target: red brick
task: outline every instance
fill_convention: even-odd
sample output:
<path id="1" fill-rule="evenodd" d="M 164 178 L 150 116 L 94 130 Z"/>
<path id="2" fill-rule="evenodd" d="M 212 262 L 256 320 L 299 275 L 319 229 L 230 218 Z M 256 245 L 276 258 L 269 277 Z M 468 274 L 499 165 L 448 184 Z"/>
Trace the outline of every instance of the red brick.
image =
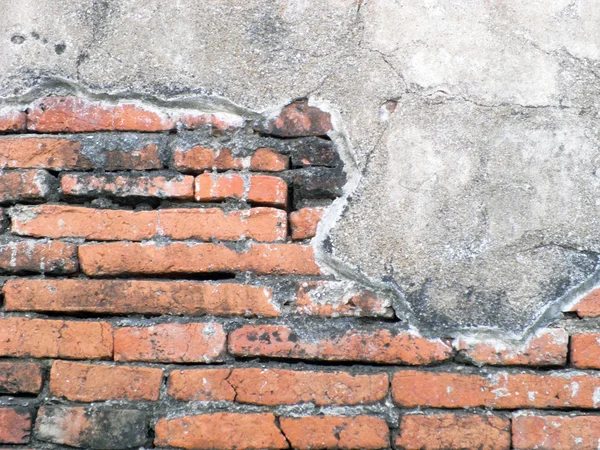
<path id="1" fill-rule="evenodd" d="M 188 112 L 179 115 L 178 120 L 185 129 L 197 129 L 205 126 L 209 126 L 220 131 L 231 131 L 238 128 L 242 128 L 245 124 L 245 120 L 243 117 L 229 113 L 210 113 Z"/>
<path id="2" fill-rule="evenodd" d="M 90 359 L 108 358 L 112 357 L 113 346 L 112 331 L 110 324 L 103 322 L 88 322 L 18 318 L 2 318 L 0 322 L 0 356 L 43 358 Z"/>
<path id="3" fill-rule="evenodd" d="M 53 396 L 79 402 L 89 402 L 111 400 L 124 400 L 139 401 L 143 400 L 154 401 L 158 400 L 162 381 L 163 371 L 159 369 L 138 367 L 114 366 L 56 361 L 52 365 L 50 381 L 50 392 Z"/>
<path id="4" fill-rule="evenodd" d="M 11 233 L 27 236 L 60 238 L 77 237 L 100 241 L 123 240 L 139 241 L 157 236 L 166 236 L 173 239 L 228 240 L 251 239 L 264 242 L 285 240 L 287 233 L 287 218 L 285 212 L 274 208 L 253 208 L 249 210 L 226 212 L 218 208 L 198 209 L 169 209 L 146 211 L 114 210 L 98 209 L 66 205 L 42 205 L 38 206 L 23 206 L 11 209 L 10 214 L 12 220 Z"/>
<path id="5" fill-rule="evenodd" d="M 588 334 L 576 334 L 571 337 L 571 362 L 575 367 L 587 369 L 596 369 L 600 368 L 600 334 L 596 333 L 592 333 Z"/>
<path id="6" fill-rule="evenodd" d="M 385 421 L 376 417 L 364 416 L 345 417 L 333 416 L 314 416 L 316 417 L 280 418 L 281 428 L 293 448 L 298 449 L 389 449 L 389 430 Z"/>
<path id="7" fill-rule="evenodd" d="M 188 449 L 288 449 L 288 444 L 275 422 L 275 417 L 272 413 L 254 414 L 224 413 L 207 414 L 170 419 L 160 419 L 155 427 L 156 434 L 155 445 L 161 447 L 178 447 Z"/>
<path id="8" fill-rule="evenodd" d="M 488 364 L 493 365 L 523 365 L 542 366 L 565 365 L 567 360 L 568 344 L 568 333 L 562 329 L 546 329 L 538 332 L 522 345 L 507 345 L 499 341 L 488 340 L 458 339 L 455 344 L 455 348 L 460 351 L 464 358 L 478 365 Z"/>
<path id="9" fill-rule="evenodd" d="M 216 323 L 194 323 L 192 324 L 162 324 L 144 328 L 138 327 L 127 327 L 116 329 L 114 333 L 114 360 L 119 361 L 175 362 L 209 362 L 220 361 L 225 350 L 226 335 L 222 326 Z"/>
<path id="10" fill-rule="evenodd" d="M 585 296 L 571 308 L 568 310 L 572 312 L 576 312 L 578 316 L 582 318 L 587 317 L 600 317 L 600 289 L 593 289 L 589 294 Z"/>
<path id="11" fill-rule="evenodd" d="M 177 170 L 184 171 L 227 170 L 241 170 L 245 168 L 255 171 L 259 171 L 276 172 L 284 170 L 288 167 L 288 157 L 280 154 L 269 148 L 261 148 L 256 150 L 253 155 L 245 157 L 241 156 L 234 156 L 230 148 L 213 149 L 209 147 L 198 145 L 188 149 L 176 148 L 174 152 L 174 166 Z"/>
<path id="12" fill-rule="evenodd" d="M 224 174 L 204 173 L 195 178 L 195 199 L 202 202 L 217 201 L 228 199 L 237 199 L 247 201 L 253 204 L 285 207 L 287 202 L 287 185 L 285 181 L 280 178 L 271 176 L 254 175 L 247 177 L 237 174 Z"/>
<path id="13" fill-rule="evenodd" d="M 142 170 L 159 169 L 163 168 L 159 152 L 159 148 L 157 144 L 151 143 L 139 148 L 128 151 L 119 149 L 105 150 L 102 154 L 104 161 L 99 166 L 105 170 Z"/>
<path id="14" fill-rule="evenodd" d="M 277 172 L 285 170 L 289 167 L 289 158 L 276 152 L 272 149 L 266 148 L 258 148 L 251 158 L 250 165 L 250 169 L 256 171 Z"/>
<path id="15" fill-rule="evenodd" d="M 66 274 L 76 272 L 78 267 L 77 252 L 77 247 L 72 244 L 56 241 L 24 240 L 19 240 L 0 243 L 0 271 L 4 271 L 12 273 L 27 272 L 33 272 L 57 274 Z"/>
<path id="16" fill-rule="evenodd" d="M 27 136 L 23 137 L 0 137 L 0 168 L 30 168 L 71 169 L 75 168 L 88 169 L 93 167 L 92 162 L 81 152 L 82 148 L 79 142 L 67 139 L 42 137 L 42 138 Z"/>
<path id="17" fill-rule="evenodd" d="M 168 380 L 168 395 L 179 400 L 186 401 L 233 401 L 236 396 L 236 392 L 227 380 L 231 373 L 231 369 L 192 369 L 190 370 L 175 370 L 170 373 Z"/>
<path id="18" fill-rule="evenodd" d="M 451 354 L 451 348 L 439 340 L 429 340 L 410 333 L 393 333 L 388 330 L 363 331 L 354 329 L 341 334 L 330 336 L 324 336 L 313 333 L 301 337 L 291 328 L 281 325 L 246 325 L 232 332 L 229 337 L 229 352 L 235 355 L 244 357 L 253 356 L 315 360 L 378 362 L 392 364 L 428 364 L 448 359 Z"/>
<path id="19" fill-rule="evenodd" d="M 10 132 L 21 131 L 25 130 L 26 126 L 26 118 L 27 116 L 25 112 L 14 110 L 9 109 L 5 109 L 0 112 L 0 132 Z"/>
<path id="20" fill-rule="evenodd" d="M 600 441 L 600 416 L 541 416 L 519 413 L 512 416 L 512 441 L 515 449 L 578 450 L 596 449 Z"/>
<path id="21" fill-rule="evenodd" d="M 272 135 L 284 137 L 323 136 L 332 130 L 331 118 L 329 113 L 323 111 L 316 107 L 309 106 L 307 100 L 298 100 L 284 107 L 278 117 L 269 120 L 264 127 L 265 131 Z"/>
<path id="22" fill-rule="evenodd" d="M 290 213 L 290 224 L 293 240 L 299 240 L 311 238 L 316 235 L 318 225 L 324 213 L 325 208 L 315 207 L 316 208 L 307 207 Z"/>
<path id="23" fill-rule="evenodd" d="M 120 314 L 147 314 L 202 315 L 206 314 L 219 315 L 233 315 L 275 317 L 279 315 L 278 309 L 272 301 L 272 291 L 267 288 L 225 283 L 219 284 L 179 281 L 111 280 L 94 280 L 72 279 L 57 280 L 51 279 L 14 279 L 6 282 L 2 290 L 5 300 L 6 311 L 81 312 Z"/>
<path id="24" fill-rule="evenodd" d="M 297 285 L 296 313 L 310 315 L 328 317 L 353 316 L 362 317 L 393 317 L 394 313 L 391 307 L 390 299 L 379 295 L 372 291 L 362 289 L 353 284 L 341 282 L 302 282 Z"/>
<path id="25" fill-rule="evenodd" d="M 0 170 L 0 202 L 34 201 L 45 200 L 50 191 L 50 187 L 53 179 L 51 175 L 44 170 L 10 170 L 6 171 Z"/>
<path id="26" fill-rule="evenodd" d="M 0 408 L 0 443 L 5 444 L 24 444 L 29 442 L 32 422 L 32 416 L 30 411 L 20 408 Z"/>
<path id="27" fill-rule="evenodd" d="M 402 407 L 464 408 L 475 407 L 488 407 L 500 409 L 539 408 L 597 408 L 600 404 L 597 392 L 600 392 L 600 378 L 590 375 L 565 372 L 561 374 L 542 375 L 498 373 L 486 376 L 454 373 L 442 373 L 420 372 L 407 370 L 396 373 L 392 380 L 392 393 L 395 403 Z"/>
<path id="28" fill-rule="evenodd" d="M 175 176 L 153 175 L 142 175 L 138 176 L 126 174 L 105 174 L 74 173 L 62 175 L 60 182 L 64 195 L 89 197 L 102 196 L 125 197 L 170 198 L 185 200 L 193 200 L 193 177 L 180 175 Z"/>
<path id="29" fill-rule="evenodd" d="M 176 123 L 166 115 L 162 115 L 131 103 L 110 104 L 103 102 L 87 100 L 75 97 L 46 97 L 35 102 L 30 109 L 27 118 L 27 129 L 41 132 L 84 132 L 107 131 L 141 131 L 145 132 L 170 130 L 175 128 Z"/>
<path id="30" fill-rule="evenodd" d="M 402 416 L 400 423 L 400 430 L 395 442 L 398 449 L 420 449 L 424 450 L 443 449 L 507 450 L 511 449 L 510 419 L 487 415 L 466 415 L 444 414 L 426 415 L 416 414 Z"/>
<path id="31" fill-rule="evenodd" d="M 148 436 L 148 419 L 145 412 L 128 409 L 91 408 L 58 406 L 44 406 L 39 409 L 36 422 L 35 435 L 37 439 L 47 442 L 91 449 L 112 449 L 139 448 L 147 444 Z"/>
<path id="32" fill-rule="evenodd" d="M 42 384 L 42 371 L 40 365 L 34 363 L 20 362 L 0 362 L 0 393 L 16 394 L 25 393 L 37 393 L 41 390 Z"/>
<path id="33" fill-rule="evenodd" d="M 344 372 L 321 372 L 250 368 L 248 369 L 233 369 L 231 375 L 226 381 L 234 388 L 237 395 L 235 398 L 236 402 L 271 406 L 313 402 L 317 406 L 334 405 L 352 405 L 373 403 L 383 400 L 387 394 L 389 382 L 387 374 L 365 375 L 354 375 Z"/>
<path id="34" fill-rule="evenodd" d="M 130 274 L 165 274 L 254 272 L 261 275 L 280 274 L 319 275 L 320 271 L 314 260 L 313 247 L 290 244 L 253 244 L 245 251 L 236 251 L 221 245 L 209 243 L 190 244 L 177 242 L 163 245 L 152 243 L 128 243 L 117 242 L 113 243 L 83 245 L 79 247 L 80 264 L 84 273 L 91 276 Z"/>

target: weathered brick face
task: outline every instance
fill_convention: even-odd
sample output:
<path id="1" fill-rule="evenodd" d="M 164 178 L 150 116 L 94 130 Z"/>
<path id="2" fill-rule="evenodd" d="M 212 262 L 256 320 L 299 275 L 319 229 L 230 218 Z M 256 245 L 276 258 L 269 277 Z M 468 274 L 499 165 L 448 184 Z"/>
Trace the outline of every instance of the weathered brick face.
<path id="1" fill-rule="evenodd" d="M 258 121 L 230 114 L 162 109 L 127 100 L 109 102 L 51 95 L 0 115 L 0 444 L 12 448 L 64 448 L 119 449 L 138 448 L 235 449 L 523 449 L 596 448 L 600 438 L 598 416 L 600 405 L 600 296 L 596 290 L 571 307 L 563 323 L 537 332 L 518 345 L 472 336 L 422 336 L 397 317 L 390 294 L 327 272 L 318 265 L 313 242 L 332 202 L 342 195 L 347 176 L 335 143 L 328 139 L 334 122 L 329 114 L 301 99 L 286 106 L 279 115 Z"/>

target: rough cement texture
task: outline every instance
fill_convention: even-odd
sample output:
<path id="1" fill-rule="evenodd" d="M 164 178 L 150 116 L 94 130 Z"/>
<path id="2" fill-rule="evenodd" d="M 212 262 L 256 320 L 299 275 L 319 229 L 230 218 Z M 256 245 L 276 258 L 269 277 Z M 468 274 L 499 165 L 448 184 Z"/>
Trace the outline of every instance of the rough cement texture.
<path id="1" fill-rule="evenodd" d="M 536 321 L 553 301 L 594 274 L 599 233 L 597 195 L 599 163 L 597 113 L 600 83 L 600 6 L 593 0 L 394 1 L 390 0 L 256 1 L 135 1 L 0 0 L 0 95 L 7 98 L 22 95 L 45 80 L 62 77 L 99 93 L 138 93 L 163 98 L 192 93 L 202 95 L 210 105 L 233 112 L 273 110 L 300 96 L 336 112 L 334 137 L 355 157 L 363 179 L 338 222 L 339 204 L 326 219 L 320 239 L 330 230 L 333 258 L 321 255 L 335 270 L 380 286 L 394 286 L 398 295 L 396 311 L 423 330 L 470 329 L 481 326 L 520 333 Z M 359 179 L 351 174 L 349 191 Z"/>

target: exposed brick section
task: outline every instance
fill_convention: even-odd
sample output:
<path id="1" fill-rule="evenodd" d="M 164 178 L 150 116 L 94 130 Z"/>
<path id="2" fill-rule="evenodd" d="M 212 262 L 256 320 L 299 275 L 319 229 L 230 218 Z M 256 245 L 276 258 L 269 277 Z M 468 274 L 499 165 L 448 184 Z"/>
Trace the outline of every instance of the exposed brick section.
<path id="1" fill-rule="evenodd" d="M 0 408 L 0 444 L 25 444 L 29 442 L 32 422 L 32 415 L 29 410 L 22 408 Z"/>
<path id="2" fill-rule="evenodd" d="M 537 333 L 523 345 L 517 346 L 508 346 L 500 342 L 464 340 L 458 339 L 455 345 L 456 349 L 460 351 L 462 356 L 468 360 L 478 365 L 488 364 L 495 365 L 525 365 L 542 366 L 565 365 L 567 360 L 568 344 L 568 333 L 562 329 L 547 329 Z"/>
<path id="3" fill-rule="evenodd" d="M 88 322 L 18 318 L 2 318 L 0 322 L 0 356 L 44 358 L 88 359 L 112 358 L 113 343 L 111 326 L 104 322 Z"/>
<path id="4" fill-rule="evenodd" d="M 58 138 L 41 138 L 26 136 L 28 137 L 0 137 L 0 168 L 45 168 L 57 170 L 78 168 L 83 169 L 88 169 L 93 166 L 92 162 L 81 152 L 82 148 L 80 143 L 73 140 Z"/>
<path id="5" fill-rule="evenodd" d="M 16 279 L 7 281 L 2 290 L 5 300 L 5 310 L 11 311 L 92 312 L 96 313 L 129 314 L 135 313 L 146 314 L 202 315 L 206 314 L 275 317 L 279 315 L 278 308 L 273 304 L 271 290 L 267 288 L 224 283 L 220 284 L 178 281 L 110 280 L 87 280 L 77 279 L 55 280 Z"/>
<path id="6" fill-rule="evenodd" d="M 286 137 L 319 136 L 325 135 L 332 130 L 331 118 L 329 113 L 324 112 L 317 107 L 309 106 L 307 100 L 298 100 L 284 107 L 278 117 L 270 120 L 258 127 L 262 131 L 275 136 Z"/>
<path id="7" fill-rule="evenodd" d="M 26 120 L 27 116 L 25 112 L 14 110 L 5 110 L 0 111 L 0 132 L 17 132 L 25 130 L 26 126 Z"/>
<path id="8" fill-rule="evenodd" d="M 79 247 L 79 255 L 82 272 L 91 276 L 133 274 L 174 274 L 219 272 L 223 273 L 250 272 L 265 275 L 287 274 L 310 275 L 319 275 L 320 271 L 314 260 L 313 247 L 290 244 L 253 244 L 245 251 L 236 251 L 221 245 L 206 243 L 195 244 L 177 243 L 162 245 L 151 243 L 146 244 L 118 242 L 114 243 L 83 245 Z"/>
<path id="9" fill-rule="evenodd" d="M 176 399 L 184 401 L 233 401 L 236 396 L 236 392 L 228 380 L 231 373 L 231 369 L 193 369 L 191 370 L 175 370 L 170 373 L 168 380 L 168 395 Z"/>
<path id="10" fill-rule="evenodd" d="M 27 272 L 45 273 L 52 274 L 67 274 L 75 272 L 78 268 L 77 247 L 72 244 L 56 241 L 24 240 L 0 242 L 0 272 L 16 273 Z"/>
<path id="11" fill-rule="evenodd" d="M 42 371 L 41 366 L 35 363 L 21 362 L 0 362 L 0 393 L 17 394 L 34 394 L 39 392 L 42 387 Z"/>
<path id="12" fill-rule="evenodd" d="M 126 151 L 117 149 L 104 152 L 105 157 L 101 164 L 96 165 L 108 170 L 140 170 L 161 169 L 163 165 L 160 159 L 159 148 L 157 144 L 152 143 L 130 151 Z"/>
<path id="13" fill-rule="evenodd" d="M 169 446 L 190 449 L 287 449 L 288 445 L 285 438 L 275 423 L 275 416 L 269 413 L 259 414 L 215 413 L 170 419 L 160 419 L 156 425 L 156 434 L 155 445 L 161 447 Z"/>
<path id="14" fill-rule="evenodd" d="M 343 194 L 343 187 L 346 183 L 346 175 L 339 169 L 335 169 L 323 167 L 311 167 L 309 168 L 299 169 L 284 173 L 282 176 L 293 189 L 295 206 L 296 209 L 303 207 L 303 202 L 319 199 L 335 199 L 339 197 Z"/>
<path id="15" fill-rule="evenodd" d="M 389 430 L 385 421 L 376 417 L 364 416 L 347 417 L 325 416 L 318 417 L 280 418 L 281 428 L 289 441 L 292 447 L 296 449 L 312 449 L 316 448 L 339 449 L 389 449 Z"/>
<path id="16" fill-rule="evenodd" d="M 74 237 L 103 241 L 124 240 L 139 241 L 157 236 L 164 236 L 174 239 L 195 239 L 208 241 L 212 239 L 229 240 L 251 239 L 266 242 L 285 240 L 287 233 L 287 221 L 286 213 L 278 209 L 261 207 L 248 210 L 225 212 L 219 208 L 197 209 L 185 209 L 181 208 L 147 211 L 113 210 L 98 209 L 66 205 L 43 205 L 37 206 L 11 208 L 10 215 L 12 220 L 11 233 L 27 236 L 59 238 Z"/>
<path id="17" fill-rule="evenodd" d="M 597 390 L 600 393 L 600 378 L 592 375 L 576 374 L 553 374 L 545 375 L 500 373 L 486 376 L 451 373 L 442 373 L 420 372 L 407 370 L 398 372 L 392 378 L 392 393 L 395 403 L 402 407 L 464 408 L 473 407 L 492 407 L 498 409 L 541 408 L 595 408 L 599 406 Z"/>
<path id="18" fill-rule="evenodd" d="M 227 199 L 236 199 L 248 201 L 253 204 L 285 207 L 287 203 L 287 185 L 285 181 L 280 178 L 271 176 L 253 175 L 246 177 L 236 174 L 224 174 L 204 173 L 195 178 L 195 200 L 202 202 L 219 201 Z"/>
<path id="19" fill-rule="evenodd" d="M 487 415 L 464 415 L 446 414 L 424 415 L 418 414 L 416 415 L 404 415 L 400 420 L 400 430 L 395 442 L 397 449 L 468 449 L 491 450 L 509 450 L 511 446 L 510 419 Z"/>
<path id="20" fill-rule="evenodd" d="M 28 130 L 43 132 L 84 132 L 107 131 L 165 131 L 175 128 L 176 123 L 165 115 L 146 110 L 132 103 L 123 103 L 116 105 L 103 102 L 91 101 L 74 97 L 47 97 L 34 103 L 28 112 L 27 125 Z"/>
<path id="21" fill-rule="evenodd" d="M 310 315 L 328 317 L 353 316 L 364 317 L 393 317 L 394 315 L 389 298 L 385 298 L 371 291 L 362 289 L 342 282 L 300 282 L 297 288 L 296 313 Z"/>
<path id="22" fill-rule="evenodd" d="M 579 450 L 596 449 L 600 440 L 600 416 L 577 416 L 573 417 L 563 416 L 544 416 L 517 414 L 512 417 L 512 437 L 513 447 L 517 449 Z"/>
<path id="23" fill-rule="evenodd" d="M 175 362 L 203 362 L 207 363 L 221 360 L 225 349 L 226 334 L 221 325 L 214 323 L 195 323 L 193 324 L 163 324 L 144 328 L 136 327 L 128 327 L 116 329 L 114 335 L 114 360 L 119 361 Z"/>
<path id="24" fill-rule="evenodd" d="M 48 196 L 53 179 L 49 173 L 43 170 L 0 170 L 0 203 L 7 203 L 21 201 L 27 202 L 44 200 Z"/>
<path id="25" fill-rule="evenodd" d="M 600 317 L 600 289 L 593 289 L 589 294 L 584 297 L 569 310 L 573 312 L 576 312 L 579 317 Z"/>
<path id="26" fill-rule="evenodd" d="M 123 449 L 143 446 L 148 440 L 148 419 L 145 412 L 132 409 L 99 409 L 79 407 L 53 406 L 44 406 L 39 409 L 35 429 L 35 435 L 37 439 L 55 444 L 94 449 Z"/>
<path id="27" fill-rule="evenodd" d="M 237 402 L 271 406 L 279 405 L 311 402 L 319 406 L 330 405 L 352 405 L 372 403 L 380 401 L 387 395 L 389 382 L 387 374 L 367 375 L 354 375 L 344 372 L 320 372 L 249 368 L 251 369 L 234 369 L 227 381 L 235 389 Z"/>
<path id="28" fill-rule="evenodd" d="M 310 336 L 301 336 L 291 328 L 281 325 L 246 325 L 230 333 L 228 344 L 230 353 L 243 357 L 254 356 L 316 360 L 345 361 L 364 361 L 393 364 L 429 364 L 448 359 L 452 353 L 450 347 L 439 340 L 429 340 L 410 333 L 401 333 L 395 334 L 388 330 L 363 331 L 355 330 L 331 336 L 319 336 L 316 332 Z"/>
<path id="29" fill-rule="evenodd" d="M 98 197 L 107 196 L 120 198 L 135 197 L 189 200 L 193 200 L 193 177 L 181 175 L 170 176 L 160 175 L 145 175 L 135 176 L 127 174 L 104 174 L 74 173 L 61 176 L 60 182 L 63 193 L 68 196 L 91 197 Z"/>
<path id="30" fill-rule="evenodd" d="M 290 224 L 292 236 L 292 239 L 299 240 L 311 238 L 316 235 L 318 225 L 324 213 L 325 208 L 313 208 L 308 207 L 298 210 L 300 211 L 295 211 L 290 214 Z"/>
<path id="31" fill-rule="evenodd" d="M 78 363 L 61 361 L 55 361 L 51 368 L 50 391 L 53 396 L 67 399 L 72 401 L 85 402 L 103 401 L 107 400 L 154 401 L 158 400 L 163 374 L 161 369 L 138 367 L 114 366 Z"/>
<path id="32" fill-rule="evenodd" d="M 231 150 L 227 148 L 215 149 L 203 146 L 195 146 L 188 149 L 176 148 L 173 153 L 174 167 L 178 170 L 184 172 L 199 172 L 207 170 L 241 170 L 247 168 L 253 171 L 274 172 L 278 172 L 287 169 L 289 162 L 288 156 L 280 154 L 269 148 L 259 148 L 251 156 L 243 157 L 234 155 Z"/>
<path id="33" fill-rule="evenodd" d="M 342 162 L 336 150 L 332 141 L 314 137 L 310 137 L 296 140 L 286 141 L 290 150 L 291 167 L 296 168 L 300 168 L 314 166 L 331 167 L 331 168 L 340 166 Z"/>
<path id="34" fill-rule="evenodd" d="M 571 362 L 576 367 L 584 369 L 596 369 L 600 368 L 600 334 L 596 333 L 592 333 L 588 334 L 576 334 L 571 337 Z"/>

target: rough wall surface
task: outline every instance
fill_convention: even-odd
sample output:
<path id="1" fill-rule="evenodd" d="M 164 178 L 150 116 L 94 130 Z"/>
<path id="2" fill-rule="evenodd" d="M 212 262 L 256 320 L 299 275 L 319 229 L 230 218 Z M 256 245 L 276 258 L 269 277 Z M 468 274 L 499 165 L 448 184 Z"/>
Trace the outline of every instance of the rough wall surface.
<path id="1" fill-rule="evenodd" d="M 591 1 L 398 2 L 394 1 L 238 2 L 1 1 L 0 56 L 0 274 L 3 278 L 0 335 L 0 443 L 25 448 L 392 448 L 595 448 L 600 439 L 596 409 L 600 407 L 598 271 L 598 115 L 600 8 Z"/>

